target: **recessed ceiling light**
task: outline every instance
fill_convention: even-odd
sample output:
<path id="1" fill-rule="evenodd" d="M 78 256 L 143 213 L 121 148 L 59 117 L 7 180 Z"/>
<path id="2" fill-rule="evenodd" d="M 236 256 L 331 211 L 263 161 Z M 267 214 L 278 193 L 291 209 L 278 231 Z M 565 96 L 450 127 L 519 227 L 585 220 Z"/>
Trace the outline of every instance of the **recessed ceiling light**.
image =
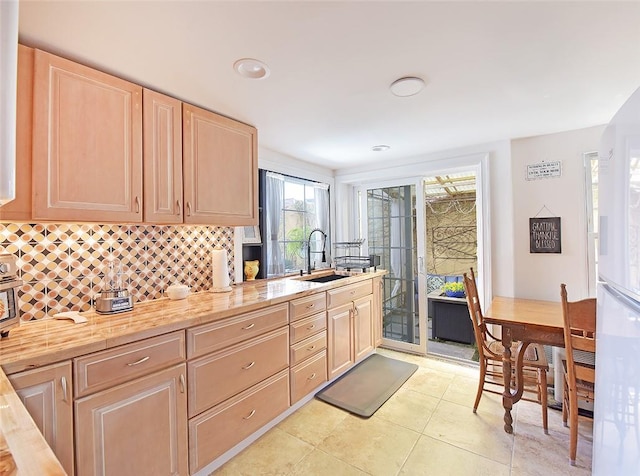
<path id="1" fill-rule="evenodd" d="M 400 97 L 406 97 L 414 95 L 420 92 L 424 88 L 425 84 L 424 80 L 420 78 L 416 77 L 405 77 L 399 79 L 395 81 L 390 85 L 390 89 L 393 94 Z"/>
<path id="2" fill-rule="evenodd" d="M 377 145 L 372 147 L 372 151 L 380 152 L 381 151 L 385 151 L 390 149 L 390 146 L 386 145 Z"/>
<path id="3" fill-rule="evenodd" d="M 243 77 L 251 79 L 262 79 L 268 77 L 270 74 L 270 69 L 266 64 L 258 60 L 250 58 L 244 58 L 236 61 L 233 66 L 236 72 Z"/>

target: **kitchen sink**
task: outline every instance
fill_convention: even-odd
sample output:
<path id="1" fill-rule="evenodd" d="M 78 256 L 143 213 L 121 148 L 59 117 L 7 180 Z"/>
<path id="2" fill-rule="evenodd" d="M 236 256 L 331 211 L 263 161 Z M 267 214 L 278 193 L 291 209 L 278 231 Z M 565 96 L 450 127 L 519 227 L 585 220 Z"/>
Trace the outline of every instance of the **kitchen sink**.
<path id="1" fill-rule="evenodd" d="M 324 283 L 349 277 L 350 276 L 334 274 L 330 274 L 330 275 L 319 276 L 314 278 L 305 279 L 303 280 L 318 283 Z"/>

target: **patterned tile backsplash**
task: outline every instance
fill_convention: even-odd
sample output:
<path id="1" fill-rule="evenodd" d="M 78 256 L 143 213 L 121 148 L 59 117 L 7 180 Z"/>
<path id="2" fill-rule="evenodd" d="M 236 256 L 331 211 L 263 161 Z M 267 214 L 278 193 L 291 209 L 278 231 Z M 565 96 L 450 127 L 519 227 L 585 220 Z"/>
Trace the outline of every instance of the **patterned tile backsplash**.
<path id="1" fill-rule="evenodd" d="M 234 279 L 234 227 L 147 225 L 47 224 L 0 223 L 0 253 L 11 253 L 17 257 L 20 276 L 24 283 L 18 294 L 22 320 L 38 319 L 59 312 L 71 310 L 85 311 L 90 309 L 94 298 L 101 291 L 105 260 L 111 258 L 120 259 L 127 287 L 137 302 L 160 298 L 165 288 L 172 282 L 180 282 L 191 287 L 192 292 L 207 290 L 212 286 L 211 251 L 217 245 L 228 251 L 230 280 Z"/>

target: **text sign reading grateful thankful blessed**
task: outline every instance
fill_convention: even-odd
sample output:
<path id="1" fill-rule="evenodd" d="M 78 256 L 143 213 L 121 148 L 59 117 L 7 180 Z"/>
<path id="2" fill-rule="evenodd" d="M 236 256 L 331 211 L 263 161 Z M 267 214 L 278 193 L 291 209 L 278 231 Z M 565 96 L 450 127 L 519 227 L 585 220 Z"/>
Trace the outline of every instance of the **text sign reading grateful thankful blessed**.
<path id="1" fill-rule="evenodd" d="M 530 230 L 530 253 L 561 253 L 561 217 L 551 217 L 547 218 L 529 218 Z"/>

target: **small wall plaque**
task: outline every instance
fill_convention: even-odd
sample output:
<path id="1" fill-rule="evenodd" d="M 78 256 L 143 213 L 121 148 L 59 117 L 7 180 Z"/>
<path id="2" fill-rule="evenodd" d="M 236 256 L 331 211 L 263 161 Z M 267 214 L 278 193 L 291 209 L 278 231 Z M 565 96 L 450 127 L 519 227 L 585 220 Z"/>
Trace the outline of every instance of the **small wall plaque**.
<path id="1" fill-rule="evenodd" d="M 561 177 L 561 161 L 555 161 L 551 162 L 544 162 L 533 164 L 527 165 L 527 173 L 526 180 L 534 180 L 546 178 L 557 177 Z"/>
<path id="2" fill-rule="evenodd" d="M 561 217 L 551 217 L 547 218 L 529 218 L 530 230 L 530 253 L 561 253 Z"/>

